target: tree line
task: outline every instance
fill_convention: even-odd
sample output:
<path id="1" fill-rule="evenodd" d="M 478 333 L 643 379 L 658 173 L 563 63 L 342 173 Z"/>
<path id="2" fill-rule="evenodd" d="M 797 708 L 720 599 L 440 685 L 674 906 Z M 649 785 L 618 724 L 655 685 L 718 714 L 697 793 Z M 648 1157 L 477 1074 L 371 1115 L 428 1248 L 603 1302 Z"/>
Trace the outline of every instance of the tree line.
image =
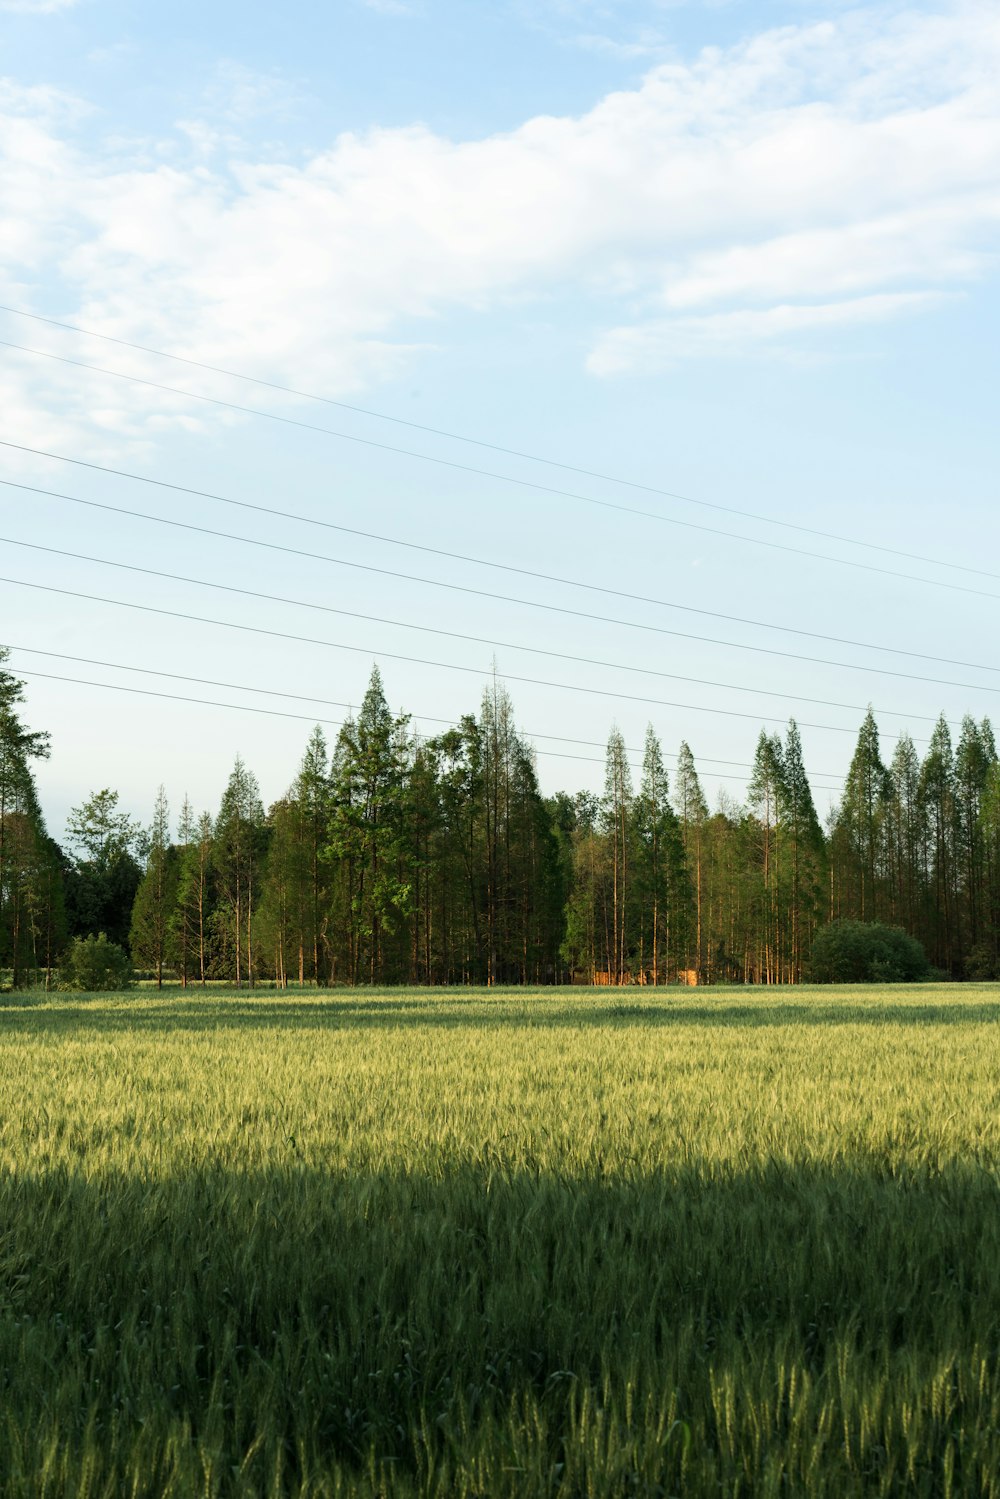
<path id="1" fill-rule="evenodd" d="M 49 753 L 49 738 L 22 723 L 23 686 L 0 655 L 0 966 L 14 986 L 51 982 L 71 938 L 101 933 L 127 950 L 137 969 L 189 985 L 220 978 L 238 984 L 464 984 L 796 982 L 806 976 L 813 939 L 832 919 L 887 922 L 921 941 L 936 967 L 954 977 L 1000 977 L 1000 764 L 990 723 L 964 718 L 956 745 L 942 716 L 922 760 L 905 733 L 885 764 L 872 711 L 863 722 L 840 803 L 823 828 L 817 815 L 794 719 L 783 735 L 760 733 L 744 803 L 723 794 L 710 812 L 689 746 L 682 742 L 671 784 L 657 735 L 649 727 L 637 779 L 617 728 L 609 734 L 603 795 L 540 792 L 531 747 L 517 728 L 511 698 L 497 680 L 485 692 L 478 712 L 433 738 L 420 738 L 389 706 L 376 668 L 359 711 L 328 745 L 321 727 L 313 731 L 287 794 L 265 811 L 253 772 L 238 756 L 216 812 L 196 811 L 186 798 L 174 822 L 161 787 L 148 827 L 121 811 L 115 791 L 98 790 L 69 815 L 65 848 L 48 836 L 31 766 Z"/>

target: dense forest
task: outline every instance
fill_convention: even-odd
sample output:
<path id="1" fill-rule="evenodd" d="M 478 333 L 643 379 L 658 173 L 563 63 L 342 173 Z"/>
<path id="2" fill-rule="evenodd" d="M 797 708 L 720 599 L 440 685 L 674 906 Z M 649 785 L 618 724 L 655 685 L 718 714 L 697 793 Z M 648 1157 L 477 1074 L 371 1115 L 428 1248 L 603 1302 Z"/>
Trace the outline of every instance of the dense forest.
<path id="1" fill-rule="evenodd" d="M 794 720 L 784 736 L 760 734 L 744 805 L 725 797 L 710 811 L 689 748 L 682 742 L 672 786 L 651 727 L 636 785 L 620 732 L 608 740 L 604 793 L 541 795 L 531 747 L 517 730 L 511 699 L 498 681 L 485 692 L 479 712 L 432 739 L 418 737 L 390 710 L 376 669 L 358 714 L 342 727 L 331 749 L 317 726 L 286 795 L 265 811 L 253 772 L 237 757 L 217 811 L 197 811 L 185 800 L 174 823 L 161 789 L 148 828 L 121 811 L 113 790 L 96 791 L 69 816 L 66 849 L 47 835 L 31 763 L 49 752 L 48 736 L 23 724 L 24 685 L 6 669 L 0 651 L 0 967 L 14 987 L 50 982 L 72 937 L 101 933 L 130 952 L 134 967 L 161 980 L 349 984 L 795 982 L 805 974 L 816 930 L 837 918 L 887 922 L 920 939 L 936 967 L 955 978 L 1000 975 L 1000 765 L 990 723 L 964 718 L 956 744 L 942 716 L 922 760 L 904 733 L 886 765 L 871 711 L 862 724 L 839 806 L 824 830 L 817 817 Z"/>

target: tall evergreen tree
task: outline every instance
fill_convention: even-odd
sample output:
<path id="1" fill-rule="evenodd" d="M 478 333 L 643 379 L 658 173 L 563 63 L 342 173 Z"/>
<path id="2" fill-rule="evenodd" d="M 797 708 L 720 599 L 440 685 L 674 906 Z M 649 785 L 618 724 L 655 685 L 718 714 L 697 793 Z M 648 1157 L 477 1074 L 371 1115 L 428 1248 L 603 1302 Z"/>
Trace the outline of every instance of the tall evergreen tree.
<path id="1" fill-rule="evenodd" d="M 886 913 L 894 923 L 904 926 L 909 933 L 916 934 L 923 909 L 924 889 L 925 819 L 920 786 L 920 764 L 916 749 L 908 732 L 899 737 L 890 768 L 890 784 L 887 808 L 887 849 L 890 892 Z"/>
<path id="2" fill-rule="evenodd" d="M 688 927 L 685 944 L 685 969 L 694 972 L 697 983 L 702 981 L 704 945 L 702 928 L 704 835 L 708 809 L 697 773 L 694 758 L 686 741 L 681 741 L 675 780 L 674 803 L 679 819 L 686 864 L 694 892 L 694 923 Z"/>
<path id="3" fill-rule="evenodd" d="M 258 953 L 267 954 L 262 961 L 271 965 L 278 987 L 287 988 L 290 966 L 294 969 L 302 983 L 307 933 L 311 933 L 310 873 L 302 807 L 292 796 L 275 803 L 268 813 L 269 839 L 266 864 L 261 884 L 261 898 L 253 919 Z"/>
<path id="4" fill-rule="evenodd" d="M 443 982 L 484 982 L 487 976 L 487 947 L 484 911 L 486 896 L 483 851 L 485 832 L 482 732 L 475 715 L 464 715 L 457 728 L 448 730 L 434 741 L 438 802 L 439 829 L 433 858 L 433 894 L 428 896 L 434 907 L 441 950 L 441 974 Z"/>
<path id="5" fill-rule="evenodd" d="M 513 705 L 505 687 L 499 683 L 494 669 L 492 687 L 483 694 L 479 728 L 479 765 L 485 862 L 484 910 L 487 970 L 487 983 L 492 985 L 504 979 L 510 955 L 511 879 L 510 805 L 512 770 L 517 744 Z"/>
<path id="6" fill-rule="evenodd" d="M 801 738 L 795 719 L 790 719 L 784 743 L 781 818 L 784 828 L 784 844 L 790 867 L 788 907 L 790 920 L 788 977 L 794 982 L 801 978 L 804 959 L 819 917 L 821 894 L 820 882 L 825 856 L 824 841 L 805 768 Z"/>
<path id="7" fill-rule="evenodd" d="M 930 905 L 926 919 L 930 956 L 939 966 L 952 970 L 959 962 L 955 877 L 955 848 L 957 829 L 957 812 L 955 794 L 955 763 L 949 726 L 941 714 L 933 730 L 927 753 L 921 766 L 920 792 L 928 833 L 927 868 Z"/>
<path id="8" fill-rule="evenodd" d="M 748 799 L 759 826 L 759 862 L 761 883 L 758 928 L 761 940 L 756 967 L 759 979 L 766 983 L 780 982 L 782 957 L 780 924 L 779 861 L 780 810 L 787 802 L 783 746 L 779 735 L 769 736 L 762 730 L 758 740 L 751 779 L 748 788 Z"/>
<path id="9" fill-rule="evenodd" d="M 297 867 L 297 897 L 301 903 L 298 962 L 299 982 L 303 983 L 307 967 L 313 984 L 319 985 L 322 979 L 326 916 L 328 872 L 324 861 L 325 851 L 329 848 L 333 799 L 330 778 L 329 752 L 323 730 L 317 725 L 309 739 L 292 792 L 298 811 L 303 858 Z M 303 874 L 306 882 L 305 890 L 300 889 Z"/>
<path id="10" fill-rule="evenodd" d="M 842 834 L 842 855 L 841 878 L 850 912 L 863 921 L 877 920 L 882 913 L 879 898 L 879 878 L 882 867 L 883 837 L 886 810 L 891 794 L 891 783 L 888 771 L 881 758 L 878 728 L 870 706 L 861 728 L 846 780 L 844 794 L 838 814 L 837 825 Z"/>
<path id="11" fill-rule="evenodd" d="M 130 945 L 135 966 L 147 966 L 155 970 L 158 988 L 162 988 L 164 964 L 168 961 L 177 891 L 177 855 L 170 841 L 169 810 L 164 789 L 161 784 L 156 799 L 152 823 L 149 831 L 146 870 L 135 897 L 131 915 Z"/>
<path id="12" fill-rule="evenodd" d="M 442 745 L 438 739 L 415 741 L 406 795 L 405 824 L 408 830 L 408 864 L 411 882 L 411 909 L 409 969 L 411 982 L 430 984 L 447 966 L 447 924 L 441 886 L 447 879 L 442 859 L 443 810 L 441 789 Z"/>
<path id="13" fill-rule="evenodd" d="M 192 850 L 197 838 L 197 825 L 192 804 L 185 794 L 179 819 L 177 832 L 178 846 L 173 908 L 169 920 L 171 942 L 176 956 L 182 987 L 187 987 L 194 963 L 197 945 L 196 907 L 189 897 L 189 872 L 192 859 Z"/>
<path id="14" fill-rule="evenodd" d="M 331 853 L 340 863 L 347 880 L 348 963 L 351 983 L 384 981 L 387 942 L 397 936 L 408 915 L 409 888 L 402 862 L 405 832 L 402 819 L 409 750 L 405 734 L 407 717 L 393 717 L 386 700 L 380 672 L 374 668 L 358 717 L 341 728 L 333 760 L 332 784 L 333 798 Z"/>
<path id="15" fill-rule="evenodd" d="M 979 841 L 982 852 L 984 876 L 983 906 L 984 918 L 984 931 L 970 965 L 970 976 L 985 979 L 1000 978 L 1000 762 L 994 760 L 987 771 L 979 812 Z"/>
<path id="16" fill-rule="evenodd" d="M 604 875 L 604 844 L 597 830 L 600 807 L 598 799 L 590 793 L 580 792 L 572 801 L 569 820 L 571 843 L 571 875 L 565 915 L 565 928 L 560 955 L 571 976 L 583 971 L 594 983 L 600 965 L 598 956 L 602 943 L 600 931 L 604 923 L 598 919 Z"/>
<path id="17" fill-rule="evenodd" d="M 318 725 L 310 736 L 297 775 L 287 795 L 269 810 L 270 844 L 257 924 L 261 940 L 274 957 L 275 975 L 284 987 L 293 973 L 301 986 L 307 979 L 318 986 L 324 980 L 330 961 L 328 930 L 331 917 L 331 875 L 336 871 L 331 849 L 331 822 L 332 800 L 326 739 Z"/>
<path id="18" fill-rule="evenodd" d="M 556 955 L 563 935 L 566 891 L 562 881 L 558 843 L 547 808 L 539 790 L 534 755 L 524 740 L 518 735 L 513 759 L 509 810 L 511 941 L 507 970 L 510 978 L 520 983 L 546 981 L 554 976 Z"/>
<path id="19" fill-rule="evenodd" d="M 604 794 L 601 805 L 601 828 L 607 844 L 610 879 L 605 918 L 607 966 L 610 983 L 623 984 L 628 967 L 630 914 L 631 838 L 633 803 L 634 799 L 631 772 L 623 737 L 614 725 L 609 735 L 606 754 Z"/>
<path id="20" fill-rule="evenodd" d="M 20 718 L 19 706 L 24 700 L 24 684 L 5 668 L 10 651 L 0 646 L 0 965 L 11 968 L 14 987 L 18 987 L 25 968 L 52 967 L 51 941 L 58 938 L 62 907 L 62 895 L 57 852 L 46 834 L 31 768 L 31 761 L 49 756 L 49 734 L 27 729 Z"/>
<path id="21" fill-rule="evenodd" d="M 992 728 L 987 718 L 979 725 L 967 714 L 962 721 L 962 729 L 955 757 L 955 826 L 958 893 L 961 901 L 961 945 L 964 954 L 980 949 L 984 934 L 985 863 L 981 829 L 981 811 L 990 769 L 998 758 Z"/>
<path id="22" fill-rule="evenodd" d="M 235 983 L 240 987 L 245 976 L 251 986 L 255 981 L 252 917 L 259 890 L 262 856 L 265 838 L 264 814 L 257 780 L 237 754 L 215 823 L 212 853 L 214 871 L 222 900 L 220 933 L 230 959 Z"/>
<path id="23" fill-rule="evenodd" d="M 653 986 L 668 981 L 674 962 L 675 911 L 679 913 L 687 890 L 683 848 L 678 820 L 670 802 L 668 776 L 664 766 L 661 747 L 652 725 L 647 725 L 640 790 L 635 803 L 635 829 L 634 874 L 640 905 L 639 965 L 642 972 L 648 972 Z"/>
<path id="24" fill-rule="evenodd" d="M 180 843 L 180 857 L 173 925 L 174 940 L 181 969 L 182 986 L 187 987 L 190 975 L 196 974 L 202 988 L 206 984 L 209 959 L 209 932 L 212 913 L 210 887 L 214 838 L 212 817 L 206 811 L 196 819 L 186 796 L 178 832 Z"/>

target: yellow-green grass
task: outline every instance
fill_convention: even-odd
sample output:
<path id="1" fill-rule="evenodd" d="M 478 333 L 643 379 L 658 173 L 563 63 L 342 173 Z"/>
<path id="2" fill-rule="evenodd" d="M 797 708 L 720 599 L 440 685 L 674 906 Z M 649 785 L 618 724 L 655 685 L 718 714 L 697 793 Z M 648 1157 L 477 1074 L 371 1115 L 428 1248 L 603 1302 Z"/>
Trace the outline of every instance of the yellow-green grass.
<path id="1" fill-rule="evenodd" d="M 0 1495 L 162 1495 L 804 1495 L 1000 1493 L 1000 993 L 988 985 L 904 989 L 295 992 L 6 997 L 0 1015 Z"/>

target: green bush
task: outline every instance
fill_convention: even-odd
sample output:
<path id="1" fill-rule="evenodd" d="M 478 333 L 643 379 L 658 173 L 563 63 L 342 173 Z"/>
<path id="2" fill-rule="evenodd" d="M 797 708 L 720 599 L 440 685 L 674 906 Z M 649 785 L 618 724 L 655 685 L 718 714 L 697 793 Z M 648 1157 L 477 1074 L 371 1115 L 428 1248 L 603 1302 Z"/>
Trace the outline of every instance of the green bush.
<path id="1" fill-rule="evenodd" d="M 995 981 L 1000 975 L 1000 962 L 991 944 L 983 942 L 978 944 L 971 949 L 965 960 L 964 969 L 964 977 L 974 981 Z"/>
<path id="2" fill-rule="evenodd" d="M 902 930 L 882 924 L 840 920 L 821 928 L 813 942 L 807 976 L 814 983 L 904 983 L 924 980 L 930 976 L 930 967 L 922 944 Z"/>
<path id="3" fill-rule="evenodd" d="M 75 938 L 60 968 L 60 989 L 87 992 L 128 989 L 132 987 L 131 960 L 121 947 L 111 941 L 102 933 L 95 937 Z"/>

